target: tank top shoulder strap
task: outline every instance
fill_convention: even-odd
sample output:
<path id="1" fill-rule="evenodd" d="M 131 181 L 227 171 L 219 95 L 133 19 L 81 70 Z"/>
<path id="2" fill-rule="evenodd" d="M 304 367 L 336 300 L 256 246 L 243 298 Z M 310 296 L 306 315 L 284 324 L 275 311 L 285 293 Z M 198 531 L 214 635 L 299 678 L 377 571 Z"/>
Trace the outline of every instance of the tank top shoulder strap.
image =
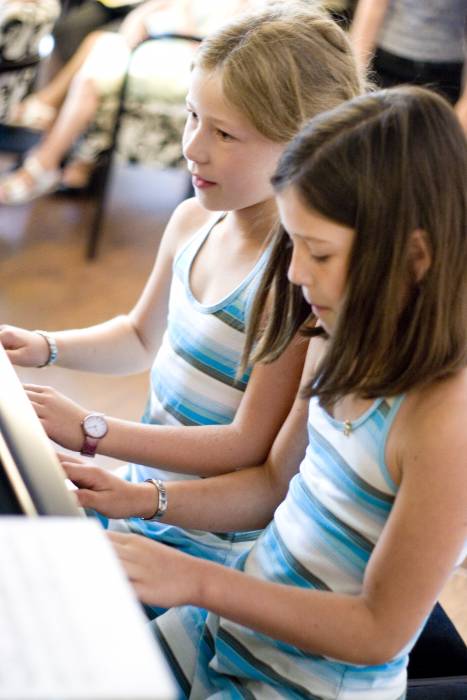
<path id="1" fill-rule="evenodd" d="M 393 493 L 397 493 L 398 487 L 394 482 L 389 472 L 386 461 L 386 447 L 389 433 L 399 410 L 405 398 L 405 393 L 388 399 L 383 399 L 379 406 L 379 411 L 383 418 L 384 422 L 381 433 L 381 437 L 379 445 L 378 456 L 378 461 L 381 472 L 387 484 Z"/>
<path id="2" fill-rule="evenodd" d="M 240 330 L 245 331 L 245 326 L 246 320 L 251 310 L 256 292 L 261 280 L 262 273 L 270 256 L 270 248 L 267 246 L 250 272 L 223 302 L 225 312 L 229 314 L 238 321 Z"/>
<path id="3" fill-rule="evenodd" d="M 215 226 L 226 216 L 226 212 L 216 213 L 215 217 L 210 219 L 206 224 L 185 243 L 177 253 L 174 260 L 173 267 L 174 272 L 178 275 L 183 278 L 187 269 L 189 269 L 198 251 Z"/>

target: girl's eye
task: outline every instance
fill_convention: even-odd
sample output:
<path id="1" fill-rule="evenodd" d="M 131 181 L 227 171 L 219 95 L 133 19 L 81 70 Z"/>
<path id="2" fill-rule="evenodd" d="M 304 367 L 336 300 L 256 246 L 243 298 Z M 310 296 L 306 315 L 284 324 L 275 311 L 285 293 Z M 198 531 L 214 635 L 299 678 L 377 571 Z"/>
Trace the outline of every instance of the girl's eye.
<path id="1" fill-rule="evenodd" d="M 218 128 L 218 133 L 221 139 L 225 141 L 232 140 L 235 138 L 226 132 L 219 129 Z"/>
<path id="2" fill-rule="evenodd" d="M 319 256 L 315 255 L 311 255 L 312 259 L 316 262 L 320 264 L 322 264 L 328 261 L 330 257 L 330 255 L 325 255 Z"/>
<path id="3" fill-rule="evenodd" d="M 198 116 L 195 112 L 189 109 L 187 109 L 188 114 L 188 118 L 190 119 L 197 120 Z"/>

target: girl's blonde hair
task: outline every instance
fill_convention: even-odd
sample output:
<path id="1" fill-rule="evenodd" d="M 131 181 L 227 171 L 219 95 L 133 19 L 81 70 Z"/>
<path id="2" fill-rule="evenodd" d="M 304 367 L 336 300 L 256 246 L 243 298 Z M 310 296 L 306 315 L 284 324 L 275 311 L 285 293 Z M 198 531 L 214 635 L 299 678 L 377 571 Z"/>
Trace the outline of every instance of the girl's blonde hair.
<path id="1" fill-rule="evenodd" d="M 351 45 L 344 31 L 325 13 L 308 1 L 282 0 L 253 13 L 244 15 L 226 25 L 203 41 L 196 55 L 195 65 L 206 71 L 220 70 L 225 98 L 245 115 L 260 133 L 271 141 L 284 144 L 290 141 L 310 118 L 362 93 L 365 86 L 362 74 L 358 70 Z M 287 263 L 288 236 L 278 222 L 274 235 L 275 245 L 264 287 L 266 298 L 275 278 L 282 279 Z M 248 320 L 244 350 L 238 373 L 240 378 L 248 363 L 264 316 L 265 298 L 256 299 Z M 299 324 L 310 312 L 299 290 L 295 289 L 289 298 L 290 312 Z"/>
<path id="2" fill-rule="evenodd" d="M 308 388 L 308 395 L 317 395 L 326 406 L 345 394 L 354 393 L 368 398 L 401 394 L 417 386 L 440 379 L 467 365 L 467 144 L 461 127 L 452 109 L 441 97 L 423 88 L 403 87 L 378 92 L 356 99 L 314 119 L 286 148 L 273 179 L 277 192 L 292 186 L 305 205 L 332 220 L 354 229 L 356 233 L 350 259 L 345 299 L 324 360 Z M 262 342 L 262 360 L 272 359 L 281 352 L 296 332 L 298 317 L 284 317 L 283 309 L 276 306 Z M 416 279 L 410 259 L 412 233 L 417 230 L 423 231 L 431 258 L 430 266 L 421 279 Z M 285 280 L 281 288 L 282 300 L 286 307 L 293 290 Z"/>
<path id="3" fill-rule="evenodd" d="M 357 70 L 349 41 L 337 24 L 317 8 L 310 8 L 310 2 L 281 0 L 253 13 L 243 15 L 217 31 L 203 41 L 196 55 L 195 65 L 207 71 L 221 70 L 225 98 L 245 115 L 260 133 L 272 141 L 287 143 L 309 118 L 359 94 L 362 89 L 362 80 Z"/>

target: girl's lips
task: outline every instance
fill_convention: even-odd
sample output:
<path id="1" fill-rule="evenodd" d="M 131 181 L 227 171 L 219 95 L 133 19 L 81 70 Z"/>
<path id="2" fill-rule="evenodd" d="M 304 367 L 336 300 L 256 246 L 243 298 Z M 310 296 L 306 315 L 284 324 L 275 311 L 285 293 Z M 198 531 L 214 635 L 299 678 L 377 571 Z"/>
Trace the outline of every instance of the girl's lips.
<path id="1" fill-rule="evenodd" d="M 329 308 L 328 307 L 322 306 L 316 304 L 312 301 L 308 292 L 306 288 L 302 286 L 302 292 L 306 302 L 310 305 L 312 310 L 315 315 L 319 314 L 321 312 L 325 311 Z"/>
<path id="2" fill-rule="evenodd" d="M 217 183 L 210 181 L 206 180 L 203 178 L 197 175 L 193 175 L 192 178 L 192 182 L 194 187 L 199 189 L 203 189 L 214 186 Z"/>
<path id="3" fill-rule="evenodd" d="M 312 312 L 316 315 L 318 315 L 326 311 L 328 307 L 320 306 L 313 304 L 311 306 Z"/>

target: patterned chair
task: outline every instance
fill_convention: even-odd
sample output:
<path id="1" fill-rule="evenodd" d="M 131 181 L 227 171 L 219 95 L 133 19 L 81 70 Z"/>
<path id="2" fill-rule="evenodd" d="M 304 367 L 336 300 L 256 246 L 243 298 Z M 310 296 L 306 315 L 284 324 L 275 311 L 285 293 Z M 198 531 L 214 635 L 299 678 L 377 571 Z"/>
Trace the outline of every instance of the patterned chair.
<path id="1" fill-rule="evenodd" d="M 98 163 L 91 185 L 91 191 L 96 204 L 88 235 L 87 256 L 91 260 L 96 254 L 106 202 L 106 195 L 115 158 L 131 164 L 147 164 L 156 169 L 186 169 L 180 144 L 186 116 L 185 101 L 194 49 L 201 39 L 197 36 L 165 33 L 143 41 L 131 54 L 120 95 L 110 94 L 102 100 L 94 122 L 73 153 L 80 158 Z"/>
<path id="2" fill-rule="evenodd" d="M 33 89 L 41 59 L 39 48 L 41 40 L 50 33 L 60 12 L 59 0 L 4 0 L 0 4 L 0 151 L 15 153 L 20 156 L 28 150 L 37 140 L 37 134 L 26 129 L 5 126 L 13 106 L 22 100 Z"/>
<path id="3" fill-rule="evenodd" d="M 181 137 L 186 116 L 185 103 L 193 54 L 200 39 L 237 13 L 262 3 L 263 0 L 178 0 L 174 2 L 164 19 L 159 12 L 146 25 L 151 38 L 141 43 L 133 52 L 130 58 L 120 100 L 113 97 L 103 98 L 96 122 L 79 147 L 78 154 L 85 160 L 99 160 L 104 163 L 104 167 L 99 168 L 92 187 L 97 204 L 89 233 L 87 255 L 89 259 L 95 256 L 99 237 L 110 170 L 115 152 L 126 162 L 147 164 L 160 169 L 175 168 L 185 168 L 181 147 Z"/>

